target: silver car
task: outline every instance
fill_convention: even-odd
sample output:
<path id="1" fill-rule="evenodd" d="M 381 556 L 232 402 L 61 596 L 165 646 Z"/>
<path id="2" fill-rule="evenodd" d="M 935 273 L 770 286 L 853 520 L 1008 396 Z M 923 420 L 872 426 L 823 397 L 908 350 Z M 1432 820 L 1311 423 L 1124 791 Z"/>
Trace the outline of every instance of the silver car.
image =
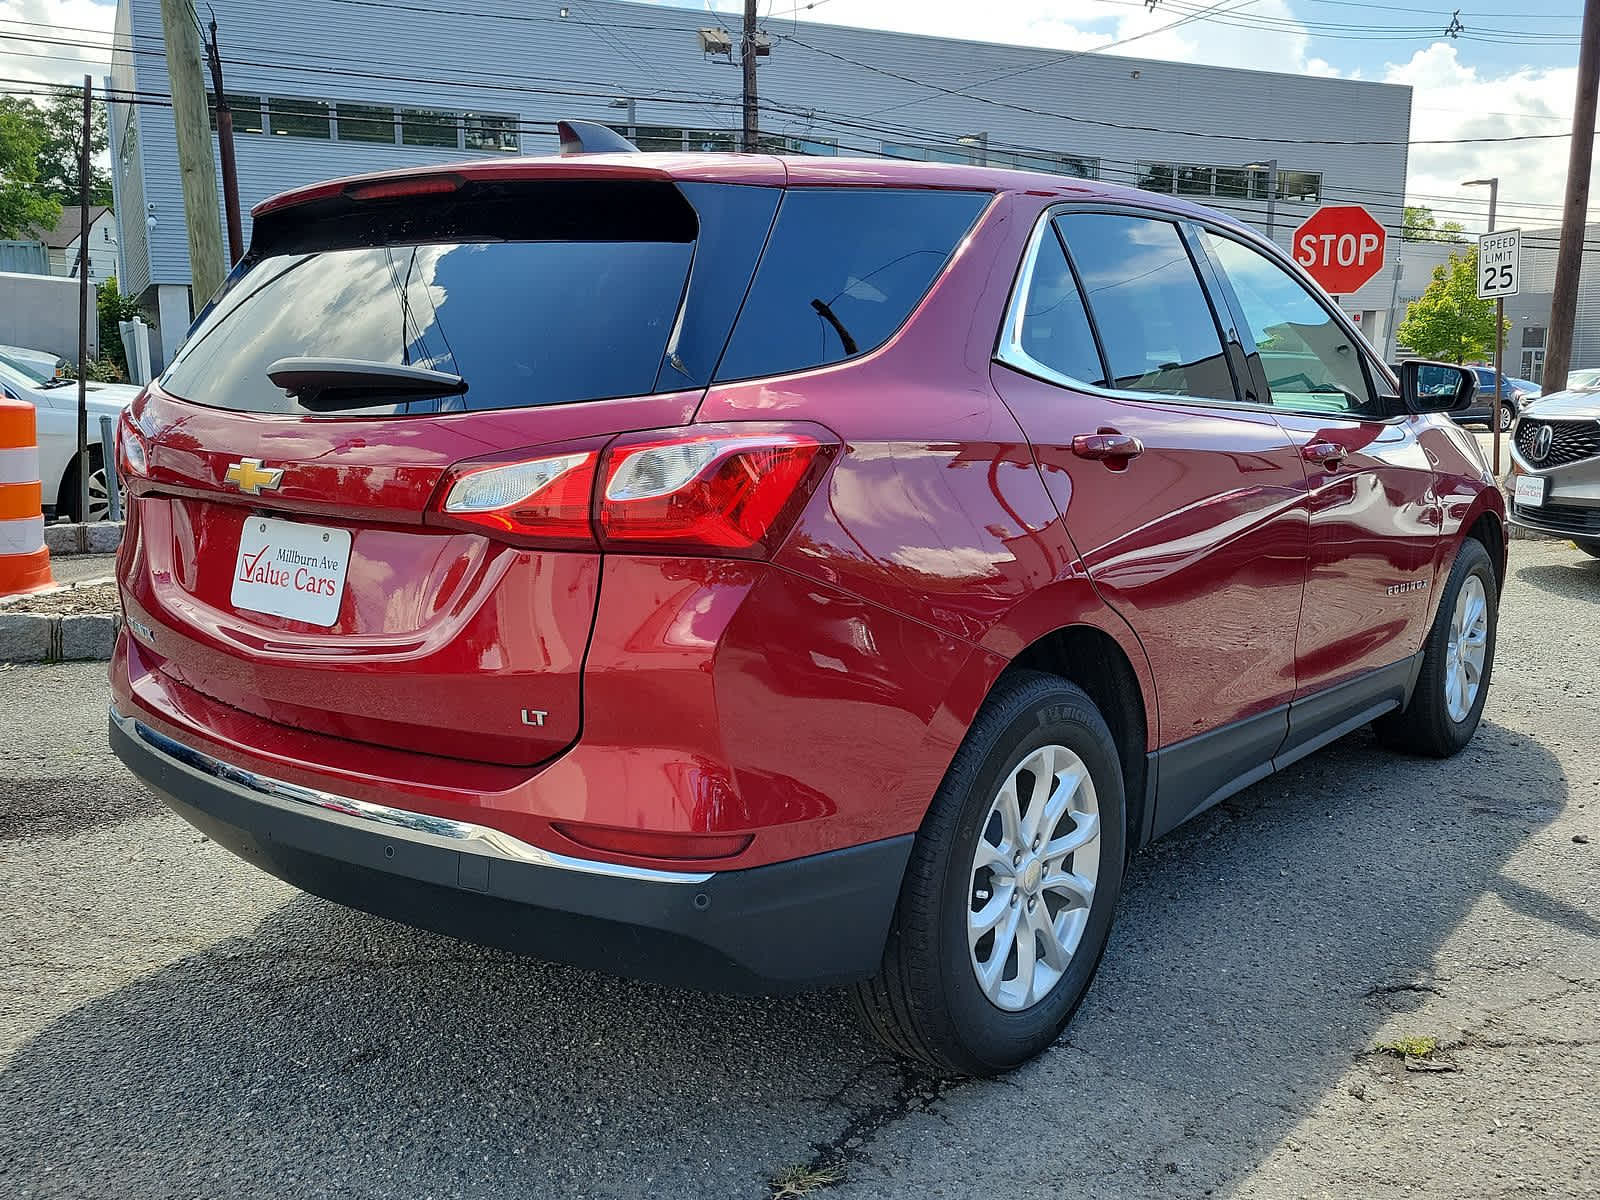
<path id="1" fill-rule="evenodd" d="M 1514 523 L 1527 529 L 1569 539 L 1588 554 L 1600 558 L 1600 391 L 1578 388 L 1548 395 L 1534 402 L 1521 413 L 1513 429 L 1511 450 L 1514 472 L 1511 517 Z"/>

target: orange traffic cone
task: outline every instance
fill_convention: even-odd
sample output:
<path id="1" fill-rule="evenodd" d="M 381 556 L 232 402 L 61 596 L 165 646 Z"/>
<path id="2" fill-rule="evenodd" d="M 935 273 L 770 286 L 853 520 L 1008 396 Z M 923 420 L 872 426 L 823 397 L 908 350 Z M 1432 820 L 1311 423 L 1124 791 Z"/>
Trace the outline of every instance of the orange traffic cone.
<path id="1" fill-rule="evenodd" d="M 52 584 L 49 554 L 44 542 L 44 525 L 34 406 L 26 402 L 0 397 L 0 596 L 41 589 Z"/>

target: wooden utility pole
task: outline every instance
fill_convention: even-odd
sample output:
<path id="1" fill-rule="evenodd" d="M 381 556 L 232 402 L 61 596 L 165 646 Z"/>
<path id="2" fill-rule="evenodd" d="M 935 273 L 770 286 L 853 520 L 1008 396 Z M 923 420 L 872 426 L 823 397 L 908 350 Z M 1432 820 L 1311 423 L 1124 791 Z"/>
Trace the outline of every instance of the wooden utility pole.
<path id="1" fill-rule="evenodd" d="M 1597 93 L 1600 89 L 1600 0 L 1585 0 L 1578 69 L 1577 91 L 1563 214 L 1546 351 L 1543 387 L 1545 395 L 1565 388 L 1570 364 L 1586 226 L 1596 120 Z"/>
<path id="2" fill-rule="evenodd" d="M 241 215 L 237 180 L 233 120 L 230 106 L 225 92 L 216 21 L 213 14 L 209 27 L 209 39 L 205 48 L 211 76 L 216 118 L 224 207 L 227 223 L 229 266 L 237 264 L 244 252 Z"/>
<path id="3" fill-rule="evenodd" d="M 77 437 L 78 521 L 89 521 L 89 487 L 90 471 L 87 428 L 88 325 L 90 297 L 88 243 L 90 233 L 89 198 L 91 162 L 92 102 L 91 98 L 92 76 L 85 75 L 83 83 L 83 116 L 79 164 L 80 170 L 79 307 Z M 102 467 L 109 472 L 114 466 L 107 462 Z"/>
<path id="4" fill-rule="evenodd" d="M 194 306 L 199 307 L 216 292 L 225 277 L 216 178 L 213 163 L 207 100 L 201 68 L 201 55 L 197 27 L 187 0 L 160 0 L 160 6 L 186 223 Z M 169 360 L 181 337 L 181 331 L 163 330 L 163 345 Z"/>
<path id="5" fill-rule="evenodd" d="M 759 148 L 759 133 L 757 79 L 757 0 L 745 0 L 741 49 L 743 84 L 743 130 L 742 149 L 747 153 L 756 153 Z"/>

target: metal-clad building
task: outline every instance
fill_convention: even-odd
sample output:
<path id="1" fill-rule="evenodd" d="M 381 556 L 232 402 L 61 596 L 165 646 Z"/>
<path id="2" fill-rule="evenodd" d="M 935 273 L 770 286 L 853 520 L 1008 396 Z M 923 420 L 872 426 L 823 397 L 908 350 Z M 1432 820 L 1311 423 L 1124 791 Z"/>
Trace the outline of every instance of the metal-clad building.
<path id="1" fill-rule="evenodd" d="M 1560 231 L 1559 227 L 1523 227 L 1521 233 L 1520 293 L 1505 300 L 1505 315 L 1509 325 L 1504 347 L 1504 372 L 1509 376 L 1542 383 Z M 1600 252 L 1600 222 L 1585 226 L 1583 265 L 1580 276 L 1570 367 L 1575 369 L 1600 367 Z M 1433 270 L 1453 255 L 1468 255 L 1476 246 L 1475 238 L 1462 242 L 1413 242 L 1404 246 L 1401 284 L 1398 295 L 1398 312 L 1403 315 L 1407 304 L 1420 297 L 1431 281 Z"/>
<path id="2" fill-rule="evenodd" d="M 1410 121 L 1409 87 L 1039 49 L 776 20 L 764 22 L 772 50 L 759 67 L 764 145 L 788 153 L 873 154 L 1019 165 L 1178 192 L 1225 209 L 1266 229 L 1269 209 L 1279 242 L 1320 203 L 1363 203 L 1385 224 L 1398 247 Z M 631 129 L 641 148 L 735 149 L 740 121 L 736 23 L 696 9 L 592 0 L 476 0 L 465 13 L 435 0 L 216 0 L 245 208 L 286 188 L 334 176 L 496 154 L 553 152 L 555 119 L 576 116 Z M 112 150 L 124 285 L 172 323 L 186 324 L 190 278 L 172 114 L 158 103 L 113 104 Z M 158 0 L 120 0 L 111 86 L 151 100 L 168 92 Z M 1379 337 L 1397 282 L 1389 269 L 1342 303 Z M 699 32 L 726 20 L 735 57 L 704 53 Z"/>

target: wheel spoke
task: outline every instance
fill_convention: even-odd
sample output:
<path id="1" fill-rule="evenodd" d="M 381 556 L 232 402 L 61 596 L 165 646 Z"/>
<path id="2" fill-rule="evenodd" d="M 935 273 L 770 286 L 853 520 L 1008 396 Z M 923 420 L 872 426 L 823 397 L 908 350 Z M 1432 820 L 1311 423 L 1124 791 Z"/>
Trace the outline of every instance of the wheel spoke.
<path id="1" fill-rule="evenodd" d="M 995 807 L 1001 817 L 1002 827 L 1002 845 L 1016 846 L 1021 843 L 1022 837 L 1020 808 L 1016 791 L 1016 775 L 1014 773 L 1001 787 L 996 800 Z"/>
<path id="2" fill-rule="evenodd" d="M 1091 904 L 1095 886 L 1094 882 L 1079 873 L 1063 870 L 1053 870 L 1043 878 L 1040 886 L 1042 891 L 1049 891 L 1065 897 L 1069 900 L 1069 907 L 1087 909 Z"/>
<path id="3" fill-rule="evenodd" d="M 978 870 L 987 868 L 992 875 L 1008 879 L 1013 875 L 1015 870 L 1012 859 L 1014 851 L 1009 841 L 997 846 L 983 837 L 980 837 L 976 848 L 974 864 L 974 875 Z"/>
<path id="4" fill-rule="evenodd" d="M 996 930 L 989 958 L 982 963 L 975 963 L 980 984 L 991 999 L 997 996 L 1006 964 L 1016 938 L 1020 909 L 1008 907 L 1006 920 Z"/>
<path id="5" fill-rule="evenodd" d="M 1016 933 L 1015 942 L 1017 961 L 1016 986 L 1023 1004 L 1030 1004 L 1037 998 L 1033 995 L 1037 957 L 1035 926 L 1030 918 Z"/>
<path id="6" fill-rule="evenodd" d="M 1023 816 L 1021 828 L 1023 846 L 1029 845 L 1040 835 L 1056 784 L 1056 756 L 1054 747 L 1046 747 L 1028 758 L 1022 769 L 1030 771 L 1033 780 L 1027 812 Z"/>
<path id="7" fill-rule="evenodd" d="M 1041 853 L 1052 866 L 1058 866 L 1060 860 L 1098 838 L 1100 833 L 1099 816 L 1093 813 L 1073 813 L 1075 827 L 1069 832 L 1047 844 Z"/>
<path id="8" fill-rule="evenodd" d="M 1032 915 L 1034 928 L 1043 947 L 1043 958 L 1047 965 L 1058 971 L 1064 971 L 1072 959 L 1071 951 L 1064 945 L 1055 920 L 1050 917 L 1047 906 L 1041 901 Z"/>
<path id="9" fill-rule="evenodd" d="M 1014 889 L 1008 886 L 994 890 L 989 901 L 979 910 L 969 915 L 969 942 L 974 947 L 983 936 L 1000 925 L 1012 908 L 1011 899 L 1014 894 Z"/>

